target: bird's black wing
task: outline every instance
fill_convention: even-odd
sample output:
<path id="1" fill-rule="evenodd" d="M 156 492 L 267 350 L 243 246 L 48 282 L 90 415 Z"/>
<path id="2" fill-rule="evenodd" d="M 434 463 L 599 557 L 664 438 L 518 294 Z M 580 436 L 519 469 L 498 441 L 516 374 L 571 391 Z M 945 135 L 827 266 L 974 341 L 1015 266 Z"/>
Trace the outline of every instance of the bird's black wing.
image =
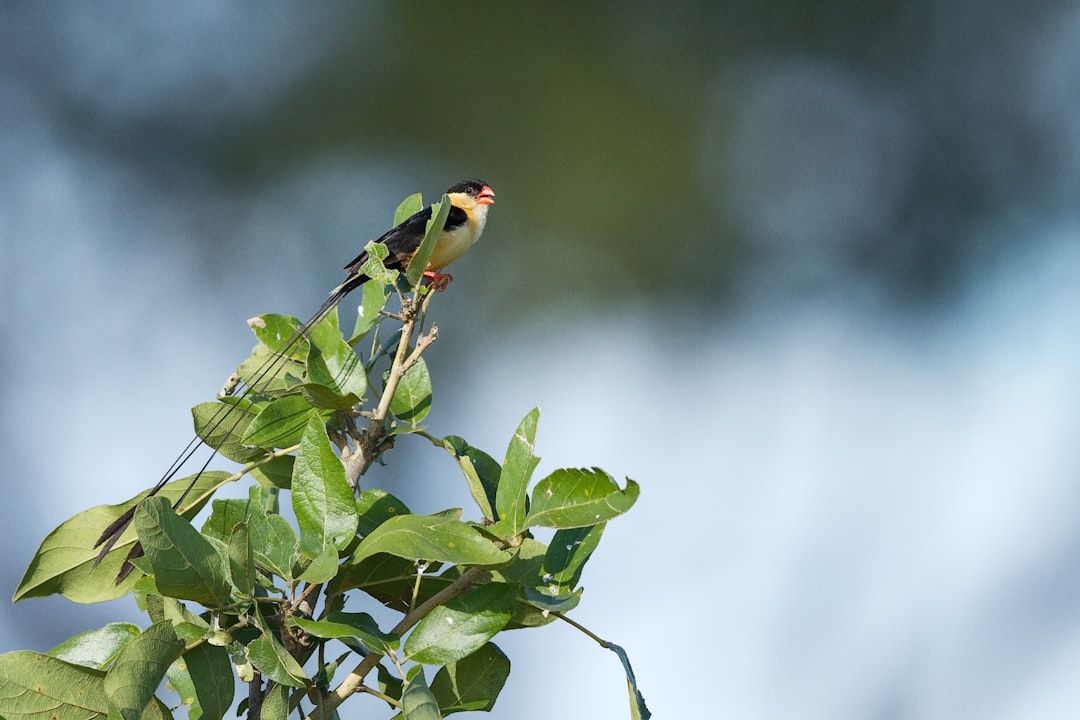
<path id="1" fill-rule="evenodd" d="M 385 263 L 386 267 L 404 273 L 423 240 L 427 225 L 432 215 L 432 210 L 429 206 L 414 214 L 378 238 L 375 242 L 385 245 L 389 252 Z M 361 267 L 369 258 L 366 249 L 344 267 L 349 274 L 348 283 L 352 288 L 368 280 L 367 276 L 361 274 Z M 452 204 L 442 232 L 451 231 L 467 223 L 467 216 L 464 210 Z"/>

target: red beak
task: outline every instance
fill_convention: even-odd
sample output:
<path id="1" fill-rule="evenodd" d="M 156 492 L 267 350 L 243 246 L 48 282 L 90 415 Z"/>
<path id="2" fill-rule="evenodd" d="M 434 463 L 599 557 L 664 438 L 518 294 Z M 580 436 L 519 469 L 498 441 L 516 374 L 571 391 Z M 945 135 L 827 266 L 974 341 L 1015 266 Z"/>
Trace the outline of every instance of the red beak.
<path id="1" fill-rule="evenodd" d="M 494 204 L 495 202 L 494 198 L 495 194 L 493 190 L 490 186 L 485 185 L 477 196 L 477 203 L 483 205 Z"/>

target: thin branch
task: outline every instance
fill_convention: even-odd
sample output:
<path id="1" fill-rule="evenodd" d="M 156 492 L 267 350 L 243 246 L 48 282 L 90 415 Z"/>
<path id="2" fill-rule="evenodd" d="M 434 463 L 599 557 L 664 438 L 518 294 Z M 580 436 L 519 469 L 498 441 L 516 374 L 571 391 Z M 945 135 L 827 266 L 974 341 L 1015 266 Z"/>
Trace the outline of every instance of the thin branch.
<path id="1" fill-rule="evenodd" d="M 376 409 L 371 413 L 369 423 L 360 434 L 355 448 L 344 461 L 347 481 L 351 487 L 357 487 L 360 477 L 381 453 L 392 445 L 392 438 L 388 438 L 385 425 L 390 413 L 390 406 L 399 384 L 406 371 L 437 338 L 437 332 L 435 328 L 426 335 L 420 338 L 415 348 L 409 353 L 409 343 L 418 326 L 418 318 L 425 310 L 433 295 L 429 294 L 419 299 L 402 297 L 401 327 L 391 366 Z"/>
<path id="2" fill-rule="evenodd" d="M 602 647 L 606 649 L 611 649 L 611 643 L 601 638 L 579 623 L 571 619 L 562 613 L 555 611 L 554 616 L 569 624 L 596 642 Z"/>
<path id="3" fill-rule="evenodd" d="M 342 682 L 338 687 L 326 695 L 322 702 L 305 720 L 323 720 L 332 717 L 333 711 L 343 703 L 345 699 L 354 694 L 362 691 L 364 677 L 373 670 L 383 656 L 382 653 L 370 652 Z M 459 578 L 406 615 L 391 631 L 399 636 L 404 634 L 437 607 L 464 593 L 486 572 L 483 568 L 471 567 L 463 572 Z"/>

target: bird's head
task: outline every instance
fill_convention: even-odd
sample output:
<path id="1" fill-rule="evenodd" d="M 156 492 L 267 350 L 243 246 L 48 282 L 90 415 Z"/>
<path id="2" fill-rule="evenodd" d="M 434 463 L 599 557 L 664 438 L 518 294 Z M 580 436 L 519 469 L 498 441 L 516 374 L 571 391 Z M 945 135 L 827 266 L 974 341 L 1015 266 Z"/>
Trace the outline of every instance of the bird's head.
<path id="1" fill-rule="evenodd" d="M 467 210 L 475 208 L 485 206 L 494 204 L 495 193 L 487 183 L 478 179 L 469 179 L 458 183 L 449 188 L 446 193 L 455 205 Z"/>

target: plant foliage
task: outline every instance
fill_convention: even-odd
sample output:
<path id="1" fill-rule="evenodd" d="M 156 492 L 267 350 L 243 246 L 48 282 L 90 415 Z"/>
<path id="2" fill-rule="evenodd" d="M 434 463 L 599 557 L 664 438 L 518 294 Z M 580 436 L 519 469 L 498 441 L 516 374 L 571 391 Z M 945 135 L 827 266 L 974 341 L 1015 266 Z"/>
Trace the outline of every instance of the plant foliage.
<path id="1" fill-rule="evenodd" d="M 251 322 L 258 344 L 235 375 L 248 389 L 193 408 L 196 434 L 217 453 L 242 465 L 236 472 L 206 471 L 171 482 L 151 498 L 145 493 L 119 505 L 93 507 L 64 522 L 42 542 L 15 593 L 15 600 L 58 594 L 78 603 L 101 602 L 133 592 L 149 618 L 145 630 L 122 622 L 76 636 L 44 654 L 23 651 L 0 655 L 0 718 L 170 718 L 175 710 L 158 697 L 165 686 L 177 693 L 190 718 L 222 718 L 233 708 L 251 718 L 334 717 L 336 708 L 355 692 L 371 693 L 388 703 L 388 714 L 416 720 L 492 708 L 510 671 L 510 661 L 492 640 L 503 631 L 540 626 L 562 617 L 581 600 L 580 576 L 608 521 L 631 509 L 640 488 L 630 479 L 623 488 L 601 469 L 558 469 L 533 484 L 538 410 L 529 412 L 512 435 L 502 464 L 457 436 L 434 438 L 421 425 L 432 405 L 431 379 L 422 354 L 437 337 L 437 328 L 421 329 L 433 294 L 419 282 L 423 263 L 401 275 L 382 268 L 376 246 L 368 245 L 373 259 L 353 332 L 344 335 L 334 309 L 297 340 L 297 319 L 267 314 Z M 473 508 L 412 511 L 390 493 L 371 484 L 366 471 L 405 436 L 420 438 L 448 454 L 448 470 L 461 477 Z M 99 563 L 94 545 L 104 528 L 135 506 L 133 524 Z M 587 633 L 620 656 L 630 681 L 631 717 L 648 717 L 624 651 Z M 247 499 L 212 499 L 216 489 L 246 477 L 252 480 Z M 117 573 L 136 542 L 144 550 L 132 575 L 117 583 Z M 446 200 L 434 210 L 429 236 L 437 235 L 446 216 Z M 378 624 L 371 613 L 345 607 L 395 610 L 395 620 Z M 533 537 L 532 527 L 555 530 L 548 546 Z M 417 195 L 404 201 L 398 215 L 409 215 L 421 202 Z M 209 502 L 210 516 L 196 529 L 191 520 Z M 294 522 L 278 512 L 287 502 Z M 240 700 L 237 681 L 247 687 Z"/>

